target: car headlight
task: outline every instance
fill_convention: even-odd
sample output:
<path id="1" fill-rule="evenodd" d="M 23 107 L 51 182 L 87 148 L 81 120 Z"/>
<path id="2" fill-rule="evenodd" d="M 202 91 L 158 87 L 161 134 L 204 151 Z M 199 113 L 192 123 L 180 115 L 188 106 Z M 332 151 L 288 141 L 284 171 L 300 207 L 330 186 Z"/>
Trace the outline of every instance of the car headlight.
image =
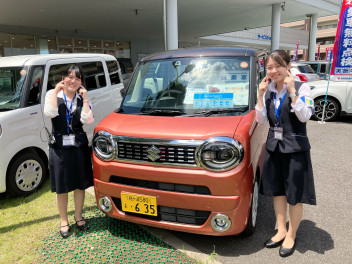
<path id="1" fill-rule="evenodd" d="M 112 160 L 114 157 L 116 147 L 114 146 L 116 145 L 110 133 L 102 130 L 103 131 L 97 131 L 94 136 L 93 139 L 93 148 L 94 152 L 98 158 L 99 158 L 106 161 Z"/>
<path id="2" fill-rule="evenodd" d="M 222 171 L 231 169 L 238 165 L 242 161 L 244 154 L 243 146 L 237 141 L 232 138 L 226 137 L 215 137 L 207 140 L 201 145 L 197 153 L 197 159 L 201 166 L 209 170 L 214 171 Z"/>

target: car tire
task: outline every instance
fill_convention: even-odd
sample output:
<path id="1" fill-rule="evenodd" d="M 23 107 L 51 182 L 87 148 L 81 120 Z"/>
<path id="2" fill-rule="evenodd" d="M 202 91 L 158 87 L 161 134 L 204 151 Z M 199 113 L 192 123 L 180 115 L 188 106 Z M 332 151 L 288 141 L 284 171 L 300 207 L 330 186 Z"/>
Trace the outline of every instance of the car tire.
<path id="1" fill-rule="evenodd" d="M 255 230 L 256 224 L 258 207 L 259 193 L 259 181 L 257 177 L 254 183 L 252 196 L 251 203 L 248 220 L 247 225 L 245 229 L 242 233 L 242 235 L 247 236 L 249 236 L 253 234 Z"/>
<path id="2" fill-rule="evenodd" d="M 340 113 L 340 106 L 336 99 L 334 99 L 330 97 L 328 97 L 326 103 L 324 115 L 324 121 L 332 121 L 338 117 Z M 320 120 L 322 119 L 324 103 L 325 103 L 325 97 L 320 97 L 322 98 L 315 99 L 314 102 L 315 112 L 314 110 L 313 118 L 316 120 Z"/>
<path id="3" fill-rule="evenodd" d="M 47 168 L 43 160 L 37 153 L 33 151 L 34 152 L 27 152 L 19 155 L 12 160 L 9 166 L 7 177 L 7 191 L 10 195 L 15 196 L 26 196 L 38 190 L 47 174 Z"/>

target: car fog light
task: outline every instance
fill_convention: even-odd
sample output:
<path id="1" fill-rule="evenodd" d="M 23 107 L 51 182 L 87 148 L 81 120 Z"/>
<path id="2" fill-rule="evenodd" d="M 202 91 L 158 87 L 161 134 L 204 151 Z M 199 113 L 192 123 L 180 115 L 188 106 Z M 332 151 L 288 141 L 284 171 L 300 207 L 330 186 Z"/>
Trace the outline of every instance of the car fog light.
<path id="1" fill-rule="evenodd" d="M 211 220 L 211 225 L 214 230 L 219 232 L 223 232 L 229 229 L 231 225 L 231 220 L 226 215 L 222 214 L 218 214 L 214 216 L 213 216 Z"/>
<path id="2" fill-rule="evenodd" d="M 105 212 L 107 212 L 111 211 L 112 208 L 112 204 L 109 198 L 107 197 L 103 197 L 99 199 L 99 205 L 101 209 Z"/>

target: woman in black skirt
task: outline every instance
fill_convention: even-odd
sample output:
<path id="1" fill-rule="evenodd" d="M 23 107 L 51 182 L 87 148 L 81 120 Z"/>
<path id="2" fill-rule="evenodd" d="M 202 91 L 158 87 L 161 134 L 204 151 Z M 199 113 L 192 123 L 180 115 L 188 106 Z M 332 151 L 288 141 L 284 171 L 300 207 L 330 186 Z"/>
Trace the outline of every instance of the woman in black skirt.
<path id="1" fill-rule="evenodd" d="M 56 200 L 60 216 L 60 235 L 65 238 L 69 236 L 70 230 L 67 211 L 68 201 L 68 192 L 74 191 L 75 218 L 76 224 L 80 230 L 85 230 L 88 226 L 82 216 L 85 194 L 85 189 L 93 185 L 92 167 L 90 153 L 87 136 L 82 127 L 84 124 L 91 124 L 94 120 L 92 112 L 90 108 L 86 90 L 82 85 L 83 74 L 80 66 L 71 65 L 61 80 L 54 89 L 48 91 L 45 99 L 44 114 L 52 119 L 52 139 L 49 143 L 49 164 L 51 184 L 51 191 L 57 193 Z"/>
<path id="2" fill-rule="evenodd" d="M 311 98 L 310 88 L 308 84 L 295 81 L 289 70 L 291 66 L 289 53 L 282 50 L 275 50 L 268 56 L 266 65 L 267 69 L 267 75 L 259 85 L 258 100 L 256 107 L 256 119 L 258 123 L 263 124 L 269 121 L 270 126 L 267 139 L 260 191 L 263 195 L 273 196 L 278 230 L 276 234 L 265 242 L 265 247 L 270 248 L 280 246 L 279 255 L 286 258 L 294 252 L 296 244 L 296 233 L 303 215 L 303 203 L 315 205 L 316 201 L 312 167 L 310 155 L 310 145 L 307 136 L 306 123 L 314 112 L 314 104 Z M 287 203 L 289 210 L 289 227 L 287 231 L 286 223 Z"/>

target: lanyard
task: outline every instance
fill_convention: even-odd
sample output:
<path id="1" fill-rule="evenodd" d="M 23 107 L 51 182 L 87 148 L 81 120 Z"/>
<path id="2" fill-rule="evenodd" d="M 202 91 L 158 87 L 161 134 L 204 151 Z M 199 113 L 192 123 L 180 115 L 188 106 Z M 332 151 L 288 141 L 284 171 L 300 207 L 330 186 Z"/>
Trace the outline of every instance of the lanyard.
<path id="1" fill-rule="evenodd" d="M 276 115 L 277 117 L 277 126 L 279 127 L 280 114 L 282 105 L 284 100 L 287 93 L 287 90 L 282 97 L 280 101 L 280 104 L 278 108 L 276 108 L 276 93 L 274 93 L 274 97 L 275 103 L 274 101 Z"/>
<path id="2" fill-rule="evenodd" d="M 70 108 L 67 107 L 67 101 L 65 93 L 63 92 L 64 97 L 65 101 L 66 108 L 66 112 L 67 128 L 67 132 L 69 135 L 69 127 L 71 115 L 71 113 L 72 110 L 74 99 L 75 101 L 76 93 L 72 100 L 71 103 Z"/>

